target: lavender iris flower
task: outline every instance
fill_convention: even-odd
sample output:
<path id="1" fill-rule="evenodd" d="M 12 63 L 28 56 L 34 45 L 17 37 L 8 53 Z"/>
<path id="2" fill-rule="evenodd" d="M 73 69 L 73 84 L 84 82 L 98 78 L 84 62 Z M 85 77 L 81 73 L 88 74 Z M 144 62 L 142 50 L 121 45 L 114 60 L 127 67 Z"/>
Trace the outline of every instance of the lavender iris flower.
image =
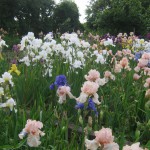
<path id="1" fill-rule="evenodd" d="M 11 61 L 12 64 L 17 64 L 17 59 L 14 59 L 12 60 Z"/>
<path id="2" fill-rule="evenodd" d="M 140 52 L 136 52 L 134 58 L 137 62 L 139 58 L 140 59 L 143 53 L 143 51 L 138 51 Z"/>
<path id="3" fill-rule="evenodd" d="M 17 45 L 13 45 L 13 48 L 12 49 L 16 52 L 18 53 L 19 51 L 19 47 Z"/>

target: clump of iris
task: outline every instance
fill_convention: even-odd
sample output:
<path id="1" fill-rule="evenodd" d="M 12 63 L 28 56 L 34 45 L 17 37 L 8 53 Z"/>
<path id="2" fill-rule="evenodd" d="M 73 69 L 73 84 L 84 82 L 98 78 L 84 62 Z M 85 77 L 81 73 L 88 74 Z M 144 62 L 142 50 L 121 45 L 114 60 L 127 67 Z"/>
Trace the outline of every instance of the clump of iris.
<path id="1" fill-rule="evenodd" d="M 61 86 L 63 86 L 67 85 L 67 80 L 65 75 L 58 75 L 57 77 L 56 75 L 55 82 L 50 85 L 50 89 L 52 90 L 56 87 L 55 86 L 58 88 Z"/>

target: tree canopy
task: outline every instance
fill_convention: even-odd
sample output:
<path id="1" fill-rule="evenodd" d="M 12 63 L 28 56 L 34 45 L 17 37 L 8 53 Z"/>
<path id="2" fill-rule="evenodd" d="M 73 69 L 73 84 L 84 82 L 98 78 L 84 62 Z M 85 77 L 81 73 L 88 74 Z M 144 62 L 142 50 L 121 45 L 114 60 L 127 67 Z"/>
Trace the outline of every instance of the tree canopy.
<path id="1" fill-rule="evenodd" d="M 142 1 L 144 0 L 94 0 L 96 1 L 92 1 L 86 12 L 87 14 L 87 25 L 89 28 L 97 30 L 97 31 L 108 32 L 115 34 L 119 32 L 127 32 L 134 31 L 138 34 L 143 34 L 147 31 L 147 27 L 150 25 L 150 21 L 148 15 L 149 13 L 150 15 L 150 1 L 148 0 Z"/>
<path id="2" fill-rule="evenodd" d="M 27 32 L 31 31 L 37 34 L 38 33 L 42 31 L 42 32 L 46 33 L 54 30 L 55 31 L 58 29 L 62 32 L 77 30 L 80 26 L 79 19 L 79 12 L 77 6 L 74 2 L 67 0 L 62 1 L 62 2 L 57 5 L 55 4 L 54 0 L 0 0 L 0 29 L 1 27 L 10 32 L 19 32 L 22 36 L 22 34 L 26 34 Z"/>
<path id="3" fill-rule="evenodd" d="M 71 31 L 79 29 L 79 24 L 80 26 L 79 19 L 79 13 L 77 5 L 72 1 L 66 0 L 64 1 L 63 1 L 58 5 L 56 7 L 54 11 L 54 17 L 53 15 L 54 25 L 54 29 L 55 31 L 58 30 L 62 33 L 69 31 Z"/>
<path id="4" fill-rule="evenodd" d="M 14 1 L 10 0 L 0 0 L 0 27 L 2 27 L 7 30 L 10 30 L 10 27 L 12 31 L 13 30 L 16 28 L 16 23 L 14 19 L 15 16 L 17 11 L 16 5 L 18 1 L 19 0 L 12 0 Z"/>
<path id="5" fill-rule="evenodd" d="M 42 31 L 46 32 L 52 30 L 52 17 L 53 11 L 55 4 L 53 0 L 26 0 L 24 1 L 20 1 L 18 4 L 18 10 L 16 16 L 16 17 L 18 20 L 19 26 L 21 31 L 25 32 L 32 31 L 36 33 Z M 22 30 L 23 29 L 25 30 Z"/>

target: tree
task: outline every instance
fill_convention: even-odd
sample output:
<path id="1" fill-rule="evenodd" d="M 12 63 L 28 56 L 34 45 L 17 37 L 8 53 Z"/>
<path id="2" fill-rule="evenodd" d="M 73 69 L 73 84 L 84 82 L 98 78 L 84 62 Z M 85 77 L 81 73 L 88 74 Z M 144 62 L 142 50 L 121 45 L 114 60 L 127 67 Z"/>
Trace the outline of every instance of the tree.
<path id="1" fill-rule="evenodd" d="M 148 0 L 146 0 L 144 3 L 142 0 L 97 0 L 92 3 L 91 4 L 87 11 L 87 25 L 91 28 L 95 28 L 96 30 L 100 30 L 104 32 L 109 32 L 115 34 L 116 34 L 119 32 L 127 32 L 134 31 L 138 34 L 144 34 L 142 33 L 146 32 L 146 24 L 144 17 L 147 13 L 149 7 L 146 5 L 149 3 Z"/>
<path id="2" fill-rule="evenodd" d="M 26 34 L 28 31 L 32 31 L 36 33 L 40 32 L 41 31 L 47 32 L 52 30 L 52 20 L 53 10 L 55 5 L 54 0 L 0 0 L 0 26 L 8 30 L 14 31 L 14 28 L 22 34 Z"/>
<path id="3" fill-rule="evenodd" d="M 60 4 L 59 3 L 56 7 L 54 11 L 54 17 L 53 15 L 54 24 L 53 28 L 55 32 L 56 31 L 58 30 L 62 33 L 69 31 L 71 32 L 76 30 L 78 29 L 80 25 L 79 20 L 79 12 L 77 6 L 74 2 L 66 0 L 64 2 L 63 0 Z"/>
<path id="4" fill-rule="evenodd" d="M 14 1 L 10 0 L 0 0 L 0 27 L 3 28 L 8 31 L 14 31 L 15 28 L 17 28 L 17 24 L 14 18 L 16 14 L 16 7 L 18 0 L 12 0 Z"/>
<path id="5" fill-rule="evenodd" d="M 16 17 L 18 19 L 19 25 L 20 29 L 19 27 L 20 32 L 25 33 L 29 31 L 31 31 L 35 33 L 37 33 L 41 31 L 47 32 L 52 30 L 52 16 L 54 7 L 54 3 L 55 4 L 53 0 L 25 0 L 23 1 L 19 1 L 18 6 L 18 11 Z"/>

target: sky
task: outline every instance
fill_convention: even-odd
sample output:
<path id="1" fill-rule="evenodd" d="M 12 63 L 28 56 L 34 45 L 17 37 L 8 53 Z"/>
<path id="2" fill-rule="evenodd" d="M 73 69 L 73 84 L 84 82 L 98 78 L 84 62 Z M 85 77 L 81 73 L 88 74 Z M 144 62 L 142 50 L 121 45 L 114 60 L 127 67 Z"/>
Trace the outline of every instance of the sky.
<path id="1" fill-rule="evenodd" d="M 73 0 L 77 5 L 79 10 L 80 16 L 79 20 L 80 20 L 81 23 L 87 22 L 86 21 L 84 18 L 86 17 L 85 12 L 85 11 L 87 7 L 87 5 L 88 5 L 90 0 Z M 58 3 L 62 0 L 55 0 L 56 3 Z"/>

